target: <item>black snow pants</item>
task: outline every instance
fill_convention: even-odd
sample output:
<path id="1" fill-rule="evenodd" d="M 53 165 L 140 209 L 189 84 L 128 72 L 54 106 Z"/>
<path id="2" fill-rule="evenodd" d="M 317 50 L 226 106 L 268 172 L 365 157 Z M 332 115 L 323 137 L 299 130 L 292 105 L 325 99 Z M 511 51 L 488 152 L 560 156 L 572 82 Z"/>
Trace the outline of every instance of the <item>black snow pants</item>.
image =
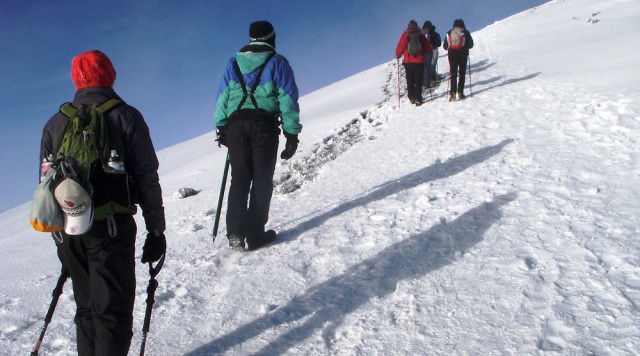
<path id="1" fill-rule="evenodd" d="M 280 131 L 277 120 L 270 114 L 263 110 L 244 109 L 237 112 L 230 117 L 226 129 L 226 138 L 231 168 L 231 184 L 229 192 L 226 222 L 228 235 L 235 235 L 250 241 L 257 241 L 263 238 L 268 217 L 273 189 L 273 178 L 277 157 Z"/>
<path id="2" fill-rule="evenodd" d="M 448 57 L 450 68 L 450 82 L 451 86 L 450 90 L 450 94 L 462 93 L 464 89 L 465 83 L 465 78 L 467 67 L 468 52 L 460 51 L 449 50 Z"/>
<path id="3" fill-rule="evenodd" d="M 407 85 L 407 95 L 411 102 L 416 102 L 423 103 L 422 93 L 422 89 L 424 68 L 424 63 L 402 63 L 405 68 Z"/>
<path id="4" fill-rule="evenodd" d="M 68 272 L 72 281 L 75 301 L 77 308 L 75 318 L 78 355 L 83 356 L 127 356 L 133 334 L 133 313 L 136 283 L 135 276 L 135 241 L 137 228 L 132 215 L 114 215 L 117 226 L 117 235 L 113 237 L 109 236 L 106 220 L 94 221 L 91 229 L 83 235 L 70 236 L 63 233 L 62 243 L 56 243 L 59 258 L 63 266 Z"/>

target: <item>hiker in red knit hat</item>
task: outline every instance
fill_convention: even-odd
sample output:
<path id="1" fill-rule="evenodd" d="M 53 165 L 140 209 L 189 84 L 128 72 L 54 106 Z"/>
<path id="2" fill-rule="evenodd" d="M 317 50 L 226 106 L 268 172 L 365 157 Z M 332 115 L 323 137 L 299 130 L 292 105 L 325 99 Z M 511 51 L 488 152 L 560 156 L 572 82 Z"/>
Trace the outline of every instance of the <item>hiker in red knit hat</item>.
<path id="1" fill-rule="evenodd" d="M 90 182 L 93 188 L 89 204 L 96 206 L 102 196 L 124 195 L 130 205 L 122 207 L 125 212 L 109 214 L 101 220 L 97 215 L 84 221 L 87 232 L 72 235 L 70 229 L 54 233 L 58 254 L 63 270 L 67 271 L 73 282 L 74 298 L 77 308 L 75 317 L 78 355 L 127 355 L 133 333 L 133 313 L 136 283 L 135 276 L 135 244 L 137 229 L 133 216 L 137 210 L 135 203 L 140 205 L 148 232 L 142 254 L 142 262 L 156 262 L 163 256 L 166 250 L 164 209 L 157 170 L 158 162 L 146 122 L 138 110 L 124 102 L 113 90 L 116 72 L 109 58 L 100 51 L 93 50 L 79 55 L 72 59 L 71 78 L 77 90 L 72 103 L 74 108 L 96 107 L 112 99 L 121 100 L 104 114 L 107 128 L 109 150 L 122 158 L 124 169 L 129 177 L 128 184 L 114 184 L 113 178 L 98 160 L 92 168 Z M 59 153 L 58 140 L 69 117 L 59 111 L 44 125 L 39 162 L 50 156 L 54 157 Z M 56 199 L 68 203 L 66 192 L 56 189 Z M 137 192 L 138 201 L 134 201 L 133 191 Z"/>
<path id="2" fill-rule="evenodd" d="M 76 89 L 81 89 L 91 87 L 101 87 L 112 88 L 116 78 L 116 72 L 109 58 L 101 52 L 96 50 L 92 50 L 81 54 L 73 58 L 72 62 L 71 77 L 75 85 Z"/>

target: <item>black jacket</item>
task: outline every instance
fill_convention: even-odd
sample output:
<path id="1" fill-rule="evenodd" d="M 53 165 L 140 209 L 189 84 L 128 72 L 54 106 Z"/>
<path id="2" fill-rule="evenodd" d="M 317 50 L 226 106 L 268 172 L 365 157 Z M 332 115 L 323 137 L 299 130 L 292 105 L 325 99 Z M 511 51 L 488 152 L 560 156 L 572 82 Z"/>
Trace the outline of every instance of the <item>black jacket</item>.
<path id="1" fill-rule="evenodd" d="M 110 149 L 114 149 L 122 156 L 126 170 L 132 179 L 137 197 L 137 201 L 142 209 L 147 231 L 165 231 L 165 220 L 161 188 L 157 171 L 159 164 L 146 122 L 140 112 L 132 106 L 123 103 L 116 106 L 106 114 L 106 120 L 109 144 Z M 64 124 L 68 118 L 59 111 L 48 121 L 43 130 L 39 163 L 51 154 L 56 155 L 56 145 Z M 72 104 L 77 108 L 81 105 L 99 105 L 112 98 L 121 99 L 112 89 L 101 87 L 89 87 L 77 91 Z M 132 205 L 130 213 L 135 214 L 136 210 Z"/>
<path id="2" fill-rule="evenodd" d="M 448 31 L 445 37 L 444 43 L 443 44 L 443 48 L 446 50 L 450 51 L 450 53 L 457 53 L 467 55 L 469 54 L 469 49 L 473 48 L 474 44 L 473 38 L 468 30 L 464 29 L 465 39 L 465 45 L 463 48 L 457 49 L 449 49 L 449 38 L 451 30 Z"/>
<path id="3" fill-rule="evenodd" d="M 435 49 L 439 48 L 442 44 L 442 42 L 441 37 L 439 33 L 435 31 L 435 25 L 429 32 L 429 39 L 432 45 L 433 49 Z"/>

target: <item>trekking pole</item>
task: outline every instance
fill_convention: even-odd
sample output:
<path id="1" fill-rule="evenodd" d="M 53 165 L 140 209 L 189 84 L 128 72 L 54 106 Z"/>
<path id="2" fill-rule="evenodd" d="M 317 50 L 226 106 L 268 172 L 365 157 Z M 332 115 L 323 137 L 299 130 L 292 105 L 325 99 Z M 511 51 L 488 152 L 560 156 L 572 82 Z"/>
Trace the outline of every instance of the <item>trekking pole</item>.
<path id="1" fill-rule="evenodd" d="M 471 67 L 470 56 L 468 56 L 468 67 L 469 79 L 470 93 L 470 97 L 474 96 L 473 95 L 472 90 L 472 84 L 471 71 Z"/>
<path id="2" fill-rule="evenodd" d="M 37 356 L 48 326 L 52 319 L 53 314 L 60 296 L 63 292 L 63 287 L 66 281 L 69 277 L 68 272 L 63 268 L 60 276 L 54 289 L 52 293 L 52 300 L 49 307 L 48 311 L 44 319 L 45 323 L 42 330 L 39 338 L 33 350 L 30 355 L 33 356 Z"/>
<path id="3" fill-rule="evenodd" d="M 147 305 L 145 315 L 143 326 L 143 333 L 140 354 L 140 356 L 144 356 L 146 345 L 147 335 L 149 331 L 152 309 L 155 302 L 154 296 L 156 290 L 158 286 L 158 282 L 155 278 L 160 271 L 164 263 L 166 254 L 160 258 L 155 268 L 153 266 L 152 262 L 149 262 L 149 270 L 150 278 L 149 283 L 147 289 L 147 297 L 146 301 Z"/>
<path id="4" fill-rule="evenodd" d="M 229 159 L 229 153 L 227 153 L 225 165 L 224 169 L 222 182 L 220 190 L 217 208 L 216 213 L 213 230 L 213 244 L 217 236 L 218 229 L 220 216 L 220 211 L 222 206 L 228 173 L 229 168 L 230 164 Z"/>
<path id="5" fill-rule="evenodd" d="M 428 89 L 430 97 L 430 101 L 434 100 L 433 99 L 433 91 L 431 87 L 429 88 Z M 430 73 L 429 74 L 430 76 Z M 430 82 L 431 84 L 431 81 Z"/>
<path id="6" fill-rule="evenodd" d="M 448 98 L 449 94 L 449 88 L 451 80 L 451 70 L 450 68 L 449 77 L 447 81 L 447 88 L 445 94 L 445 98 Z"/>
<path id="7" fill-rule="evenodd" d="M 400 75 L 399 62 L 399 58 L 397 58 L 397 80 L 398 86 L 397 84 L 398 90 L 398 105 L 400 108 Z"/>

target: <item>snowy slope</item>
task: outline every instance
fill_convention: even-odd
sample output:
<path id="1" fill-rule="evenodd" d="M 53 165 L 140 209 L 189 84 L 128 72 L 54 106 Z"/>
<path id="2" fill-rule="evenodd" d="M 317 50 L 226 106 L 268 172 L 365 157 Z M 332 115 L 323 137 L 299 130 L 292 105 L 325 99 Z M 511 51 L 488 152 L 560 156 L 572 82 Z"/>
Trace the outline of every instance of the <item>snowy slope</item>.
<path id="1" fill-rule="evenodd" d="M 638 28 L 640 2 L 619 0 L 558 0 L 516 15 L 473 34 L 477 46 L 471 50 L 473 97 L 450 104 L 445 98 L 445 82 L 422 107 L 411 106 L 404 97 L 398 107 L 395 60 L 310 94 L 301 99 L 303 130 L 300 151 L 291 162 L 282 162 L 277 168 L 269 227 L 280 232 L 275 245 L 252 253 L 234 253 L 225 246 L 224 212 L 218 238 L 212 246 L 211 234 L 225 156 L 210 133 L 159 152 L 168 228 L 168 259 L 162 272 L 146 351 L 149 355 L 273 354 L 439 354 L 637 354 L 640 349 L 640 195 L 639 188 L 640 97 L 638 72 L 627 70 L 637 64 L 640 47 L 632 31 L 620 31 L 621 23 Z M 31 230 L 27 222 L 28 203 L 0 215 L 3 230 L 0 236 L 0 355 L 28 354 L 37 340 L 59 270 L 52 240 Z M 50 355 L 74 354 L 73 297 L 68 283 L 48 331 L 40 353 Z M 139 263 L 132 355 L 139 352 L 148 271 Z M 187 199 L 173 199 L 173 193 L 186 186 L 201 192 Z M 576 34 L 562 46 L 558 46 L 563 33 Z M 440 72 L 448 71 L 446 57 L 440 57 Z M 138 248 L 141 252 L 143 231 L 139 232 Z"/>

